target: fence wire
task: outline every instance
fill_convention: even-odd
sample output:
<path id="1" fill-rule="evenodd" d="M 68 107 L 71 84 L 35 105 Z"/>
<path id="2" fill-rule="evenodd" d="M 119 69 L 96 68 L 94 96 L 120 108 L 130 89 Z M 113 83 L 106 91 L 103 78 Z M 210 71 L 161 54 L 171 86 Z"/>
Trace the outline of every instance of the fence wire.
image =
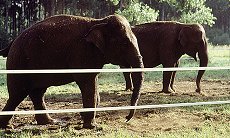
<path id="1" fill-rule="evenodd" d="M 93 108 L 73 109 L 50 110 L 45 110 L 25 111 L 4 111 L 0 112 L 0 115 L 5 115 L 26 114 L 34 114 L 55 113 L 66 113 L 79 112 L 100 111 L 122 110 L 137 109 L 163 108 L 180 107 L 192 106 L 203 105 L 208 105 L 225 104 L 229 104 L 230 100 L 226 100 L 228 101 L 213 101 L 205 102 L 185 103 L 164 104 L 154 105 L 147 105 L 133 106 L 113 107 Z M 37 73 L 41 74 L 42 73 L 89 73 L 110 72 L 136 72 L 145 71 L 143 72 L 150 71 L 174 71 L 203 70 L 230 70 L 230 67 L 190 67 L 186 68 L 147 68 L 117 69 L 70 69 L 40 70 L 0 70 L 0 73 L 7 74 L 20 74 Z"/>

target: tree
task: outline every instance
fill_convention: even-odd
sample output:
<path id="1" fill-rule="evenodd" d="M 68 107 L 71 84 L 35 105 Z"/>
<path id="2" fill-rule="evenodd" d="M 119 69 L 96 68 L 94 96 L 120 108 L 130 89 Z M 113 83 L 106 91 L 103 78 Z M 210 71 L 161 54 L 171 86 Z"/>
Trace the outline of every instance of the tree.
<path id="1" fill-rule="evenodd" d="M 158 20 L 173 20 L 182 22 L 187 23 L 199 23 L 205 25 L 211 26 L 216 23 L 214 22 L 216 19 L 212 13 L 212 9 L 206 6 L 206 0 L 140 0 L 147 4 L 152 8 L 159 10 L 159 16 Z"/>
<path id="2" fill-rule="evenodd" d="M 205 27 L 208 33 L 213 27 L 215 31 L 210 31 L 212 33 L 217 31 L 215 37 L 210 37 L 210 39 L 216 40 L 218 39 L 223 40 L 218 37 L 223 36 L 224 40 L 230 34 L 230 20 L 229 16 L 230 12 L 230 0 L 0 0 L 0 28 L 2 39 L 4 36 L 4 41 L 8 39 L 12 39 L 16 36 L 23 30 L 38 21 L 53 15 L 60 14 L 67 14 L 84 16 L 97 18 L 101 18 L 114 13 L 120 14 L 125 16 L 129 20 L 131 25 L 139 24 L 147 22 L 151 22 L 157 20 L 171 20 L 183 22 L 188 23 L 199 23 L 206 26 Z M 218 32 L 222 32 L 221 34 Z M 223 35 L 223 33 L 227 33 Z"/>
<path id="3" fill-rule="evenodd" d="M 115 12 L 118 14 L 120 14 L 124 16 L 128 19 L 132 26 L 133 25 L 140 24 L 142 23 L 151 22 L 156 20 L 158 16 L 158 11 L 155 11 L 155 10 L 151 8 L 147 5 L 141 2 L 137 2 L 139 1 L 135 2 L 132 2 L 128 5 L 122 10 L 120 10 L 120 9 Z"/>
<path id="4" fill-rule="evenodd" d="M 207 36 L 209 37 L 209 41 L 214 44 L 221 44 L 223 45 L 230 44 L 230 21 L 229 17 L 230 11 L 230 1 L 228 0 L 207 0 L 206 4 L 211 8 L 213 9 L 213 13 L 215 17 L 217 17 L 216 23 L 215 24 L 212 28 L 208 28 Z"/>
<path id="5" fill-rule="evenodd" d="M 213 13 L 216 18 L 217 16 L 216 24 L 213 26 L 219 28 L 219 29 L 223 29 L 224 33 L 225 32 L 229 31 L 230 27 L 230 21 L 229 17 L 230 11 L 230 1 L 228 0 L 214 0 L 216 1 L 211 0 L 207 0 L 207 5 L 213 9 Z"/>
<path id="6" fill-rule="evenodd" d="M 205 25 L 211 26 L 216 23 L 213 21 L 216 20 L 216 16 L 215 18 L 212 13 L 212 9 L 208 7 L 205 6 L 205 1 L 207 0 L 191 0 L 189 1 L 182 1 L 184 2 L 180 3 L 181 5 L 181 11 L 182 13 L 180 18 L 179 21 L 187 23 L 199 23 Z"/>

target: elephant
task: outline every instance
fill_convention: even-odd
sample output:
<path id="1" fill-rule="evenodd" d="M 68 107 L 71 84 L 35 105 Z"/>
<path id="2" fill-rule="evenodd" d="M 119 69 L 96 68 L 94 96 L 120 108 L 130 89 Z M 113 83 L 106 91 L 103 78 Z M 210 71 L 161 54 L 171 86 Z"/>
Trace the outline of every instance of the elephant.
<path id="1" fill-rule="evenodd" d="M 1 55 L 7 56 L 6 67 L 7 70 L 23 70 L 46 69 L 101 69 L 106 64 L 110 63 L 115 65 L 128 66 L 136 68 L 143 68 L 143 64 L 142 57 L 139 50 L 137 40 L 131 29 L 131 26 L 125 17 L 115 14 L 99 19 L 69 15 L 58 15 L 47 18 L 37 23 L 26 29 L 12 42 L 10 46 L 0 51 Z M 87 73 L 51 74 L 53 73 L 45 74 L 7 74 L 7 85 L 9 96 L 7 102 L 2 111 L 12 111 L 29 95 L 35 110 L 45 110 L 46 106 L 44 100 L 44 94 L 48 87 L 61 85 L 74 82 L 79 86 L 82 96 L 83 108 L 96 108 L 99 102 L 99 95 L 97 89 L 97 77 L 98 73 Z M 131 97 L 131 106 L 137 105 L 143 80 L 143 72 L 140 71 L 132 74 L 134 88 Z M 96 112 L 91 111 L 89 112 L 82 112 L 81 115 L 83 122 L 83 128 L 91 129 L 96 127 L 95 118 Z M 56 120 L 50 117 L 49 114 L 36 114 L 35 117 L 37 124 L 51 124 L 56 122 Z M 5 116 L 0 116 L 0 127 L 3 128 L 11 127 L 10 122 L 12 115 L 7 115 Z M 128 122 L 133 116 L 136 111 L 131 109 L 128 116 L 125 116 Z"/>
<path id="2" fill-rule="evenodd" d="M 186 24 L 173 21 L 157 21 L 153 22 L 134 26 L 133 25 L 132 30 L 136 36 L 138 41 L 138 45 L 142 56 L 143 56 L 143 63 L 146 68 L 151 68 L 162 64 L 164 68 L 171 67 L 178 67 L 179 64 L 179 60 L 182 55 L 186 54 L 192 57 L 197 61 L 197 56 L 196 58 L 197 53 L 200 60 L 200 67 L 207 67 L 208 63 L 207 41 L 205 31 L 202 25 L 198 24 Z M 163 85 L 162 92 L 167 93 L 174 93 L 175 91 L 173 85 L 176 72 L 177 71 L 163 71 Z M 126 90 L 133 89 L 132 83 L 132 79 L 129 73 L 123 73 L 126 81 Z M 200 82 L 202 77 L 204 73 L 204 70 L 199 70 L 197 75 L 196 82 L 197 87 L 196 92 L 201 92 Z"/>

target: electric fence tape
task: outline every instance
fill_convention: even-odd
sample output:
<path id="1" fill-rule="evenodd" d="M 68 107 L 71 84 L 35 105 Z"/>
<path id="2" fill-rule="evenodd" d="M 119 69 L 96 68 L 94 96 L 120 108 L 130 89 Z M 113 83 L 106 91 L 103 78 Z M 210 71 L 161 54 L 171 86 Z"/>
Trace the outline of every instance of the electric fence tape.
<path id="1" fill-rule="evenodd" d="M 187 71 L 204 70 L 230 70 L 230 66 L 226 66 L 228 67 L 189 67 L 171 68 L 129 68 L 111 69 L 48 69 L 30 70 L 0 70 L 0 73 L 3 74 L 43 74 L 60 73 L 92 73 L 109 72 L 144 72 L 161 71 Z"/>
<path id="2" fill-rule="evenodd" d="M 181 68 L 135 68 L 123 69 L 125 68 L 119 69 L 54 69 L 48 70 L 44 69 L 38 70 L 0 70 L 0 73 L 5 74 L 24 74 L 33 73 L 37 74 L 58 73 L 90 73 L 111 72 L 136 72 L 163 71 L 182 71 L 203 70 L 230 70 L 230 67 L 185 67 Z M 6 115 L 25 114 L 34 114 L 55 113 L 68 113 L 79 112 L 100 111 L 105 111 L 120 110 L 141 109 L 149 109 L 160 108 L 181 107 L 191 106 L 206 105 L 226 104 L 230 104 L 230 100 L 226 100 L 228 101 L 215 101 L 205 102 L 185 103 L 164 104 L 154 105 L 149 105 L 131 106 L 113 107 L 93 108 L 73 109 L 50 110 L 45 110 L 25 111 L 4 111 L 0 112 L 0 115 Z"/>
<path id="3" fill-rule="evenodd" d="M 4 111 L 0 112 L 0 115 L 13 115 L 18 114 L 16 115 L 29 114 L 37 114 L 54 113 L 71 113 L 82 112 L 99 111 L 107 111 L 122 110 L 139 109 L 147 109 L 164 108 L 181 107 L 193 106 L 204 105 L 208 105 L 225 104 L 230 104 L 230 100 L 226 100 L 228 101 L 214 101 L 204 102 L 186 103 L 180 103 L 168 104 L 150 105 L 131 106 L 111 107 L 93 108 L 89 108 L 75 109 L 71 109 L 53 110 L 43 110 L 25 111 Z"/>

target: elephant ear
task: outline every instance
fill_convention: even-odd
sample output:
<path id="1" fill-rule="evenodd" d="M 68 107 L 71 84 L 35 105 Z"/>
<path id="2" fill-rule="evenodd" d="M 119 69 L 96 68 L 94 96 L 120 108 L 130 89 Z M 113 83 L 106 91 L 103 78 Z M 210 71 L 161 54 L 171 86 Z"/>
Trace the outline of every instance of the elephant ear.
<path id="1" fill-rule="evenodd" d="M 198 30 L 197 29 L 190 26 L 191 27 L 187 26 L 183 28 L 182 28 L 180 32 L 179 31 L 179 35 L 178 39 L 183 47 L 184 46 L 189 42 L 190 43 L 195 43 L 201 41 L 202 41 L 202 32 Z"/>
<path id="2" fill-rule="evenodd" d="M 107 24 L 105 23 L 100 23 L 102 24 L 97 24 L 91 27 L 91 28 L 87 34 L 85 36 L 86 41 L 92 43 L 97 47 L 99 48 L 102 53 L 104 53 L 105 44 L 104 39 L 103 33 L 102 32 L 102 28 Z"/>
<path id="3" fill-rule="evenodd" d="M 188 27 L 184 27 L 184 29 L 183 27 L 179 33 L 179 35 L 178 40 L 179 40 L 181 45 L 184 46 L 185 46 L 188 41 L 189 34 L 190 28 Z"/>
<path id="4" fill-rule="evenodd" d="M 196 53 L 198 52 L 197 48 L 198 49 L 197 45 L 202 41 L 202 33 L 199 29 L 198 30 L 196 26 L 185 26 L 184 29 L 183 27 L 179 33 L 178 41 L 179 39 L 181 46 L 182 44 L 182 48 L 186 54 L 190 55 L 192 57 L 197 61 Z"/>

